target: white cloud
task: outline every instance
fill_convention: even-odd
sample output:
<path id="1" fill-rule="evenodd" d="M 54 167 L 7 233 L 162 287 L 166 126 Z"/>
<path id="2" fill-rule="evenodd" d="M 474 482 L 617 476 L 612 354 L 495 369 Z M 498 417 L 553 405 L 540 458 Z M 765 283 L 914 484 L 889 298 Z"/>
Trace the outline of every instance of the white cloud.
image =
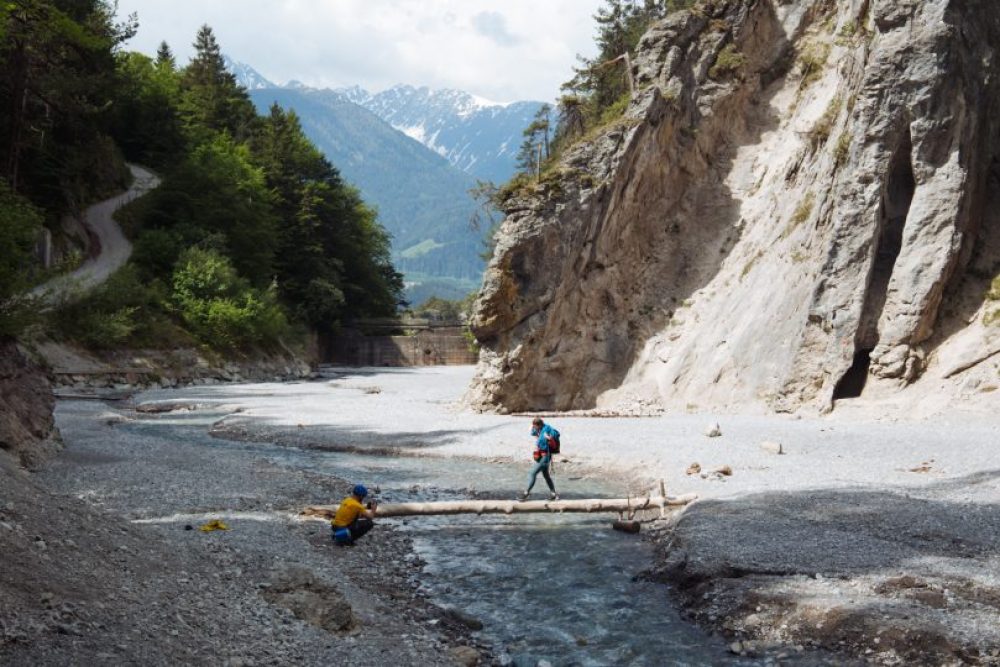
<path id="1" fill-rule="evenodd" d="M 602 0 L 352 0 L 172 0 L 119 0 L 119 14 L 138 12 L 140 28 L 129 47 L 152 54 L 162 39 L 168 42 L 182 65 L 190 56 L 195 32 L 205 22 L 212 27 L 224 52 L 279 83 L 294 79 L 316 86 L 358 85 L 377 91 L 398 83 L 462 89 L 498 101 L 529 99 L 551 100 L 559 95 L 559 84 L 571 77 L 576 54 L 592 55 L 594 27 L 592 16 Z"/>
<path id="2" fill-rule="evenodd" d="M 500 13 L 493 11 L 484 11 L 472 17 L 472 23 L 478 33 L 492 39 L 500 46 L 514 46 L 522 40 L 508 31 L 505 17 Z"/>

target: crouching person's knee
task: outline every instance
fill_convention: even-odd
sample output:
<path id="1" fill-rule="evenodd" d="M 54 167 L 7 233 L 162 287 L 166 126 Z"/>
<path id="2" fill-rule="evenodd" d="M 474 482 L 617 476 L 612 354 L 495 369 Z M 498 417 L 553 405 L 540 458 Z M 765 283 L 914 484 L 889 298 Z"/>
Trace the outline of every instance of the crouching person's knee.
<path id="1" fill-rule="evenodd" d="M 341 546 L 345 546 L 353 543 L 352 531 L 347 527 L 332 527 L 332 539 L 334 543 Z"/>
<path id="2" fill-rule="evenodd" d="M 365 518 L 358 518 L 350 529 L 350 534 L 353 540 L 357 540 L 368 532 L 374 527 L 374 523 L 372 520 Z"/>

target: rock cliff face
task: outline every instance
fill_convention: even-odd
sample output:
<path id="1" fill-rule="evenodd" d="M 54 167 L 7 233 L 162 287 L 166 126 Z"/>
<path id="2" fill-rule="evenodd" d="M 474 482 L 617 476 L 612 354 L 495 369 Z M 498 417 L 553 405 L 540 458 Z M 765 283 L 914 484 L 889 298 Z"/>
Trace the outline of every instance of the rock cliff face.
<path id="1" fill-rule="evenodd" d="M 517 410 L 604 407 L 828 409 L 836 398 L 987 399 L 998 383 L 999 303 L 989 283 L 1000 271 L 1000 126 L 1000 4 L 984 0 L 714 0 L 668 17 L 648 30 L 633 61 L 637 92 L 624 118 L 568 152 L 554 172 L 510 203 L 473 317 L 473 331 L 484 346 L 469 402 L 483 409 Z"/>
<path id="2" fill-rule="evenodd" d="M 53 416 L 54 400 L 50 383 L 46 373 L 20 351 L 15 343 L 8 341 L 0 341 L 0 456 L 5 452 L 9 453 L 17 463 L 26 467 L 36 467 L 53 455 L 58 449 L 58 433 L 55 428 Z M 4 471 L 0 470 L 1 477 Z"/>

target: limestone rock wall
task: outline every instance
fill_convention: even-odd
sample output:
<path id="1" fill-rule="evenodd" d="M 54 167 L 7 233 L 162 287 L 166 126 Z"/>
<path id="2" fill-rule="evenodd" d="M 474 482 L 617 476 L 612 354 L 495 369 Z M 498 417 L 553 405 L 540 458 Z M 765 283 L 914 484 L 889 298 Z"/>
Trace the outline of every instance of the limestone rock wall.
<path id="1" fill-rule="evenodd" d="M 510 202 L 472 319 L 483 348 L 469 399 L 480 409 L 520 410 L 649 405 L 688 408 L 750 406 L 767 410 L 828 409 L 838 397 L 963 396 L 996 390 L 1000 327 L 990 325 L 989 280 L 1000 271 L 1000 225 L 995 198 L 1000 196 L 1000 53 L 1000 5 L 982 0 L 714 0 L 659 21 L 643 38 L 633 63 L 638 92 L 624 117 L 566 154 L 557 169 Z"/>

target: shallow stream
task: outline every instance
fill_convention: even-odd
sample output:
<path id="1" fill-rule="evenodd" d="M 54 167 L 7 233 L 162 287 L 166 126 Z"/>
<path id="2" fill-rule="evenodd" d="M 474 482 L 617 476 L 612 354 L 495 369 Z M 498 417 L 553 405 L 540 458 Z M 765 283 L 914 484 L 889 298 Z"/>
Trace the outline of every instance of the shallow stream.
<path id="1" fill-rule="evenodd" d="M 417 553 L 425 563 L 418 582 L 434 601 L 482 621 L 484 634 L 507 664 L 535 667 L 543 659 L 554 665 L 705 665 L 738 664 L 721 638 L 711 637 L 680 618 L 662 585 L 633 579 L 652 563 L 652 547 L 640 537 L 611 530 L 612 515 L 562 514 L 515 515 L 511 516 L 443 516 L 384 520 L 409 533 Z M 504 465 L 460 459 L 373 456 L 216 439 L 208 435 L 208 428 L 227 413 L 216 408 L 136 420 L 120 427 L 142 436 L 178 439 L 208 447 L 241 450 L 284 466 L 366 483 L 381 502 L 483 498 L 513 498 L 523 486 L 529 465 Z M 619 497 L 622 488 L 596 479 L 569 476 L 557 467 L 554 478 L 562 498 Z M 533 496 L 544 498 L 549 493 L 540 475 Z"/>
<path id="2" fill-rule="evenodd" d="M 432 598 L 480 620 L 499 653 L 508 653 L 514 664 L 534 667 L 542 658 L 554 665 L 716 665 L 734 662 L 721 639 L 711 638 L 678 617 L 662 585 L 632 580 L 652 562 L 652 548 L 640 537 L 611 530 L 612 515 L 560 514 L 417 517 L 393 521 L 411 535 L 416 551 L 426 563 L 419 581 Z M 492 465 L 469 461 L 426 458 L 367 459 L 354 455 L 310 452 L 296 463 L 351 479 L 378 481 L 382 502 L 464 499 L 473 494 L 485 498 L 513 498 L 524 485 L 528 466 Z M 622 489 L 584 478 L 566 478 L 557 470 L 554 480 L 563 498 L 619 497 Z M 540 475 L 532 496 L 543 499 L 549 493 Z M 304 452 L 289 452 L 290 456 L 301 457 Z"/>

